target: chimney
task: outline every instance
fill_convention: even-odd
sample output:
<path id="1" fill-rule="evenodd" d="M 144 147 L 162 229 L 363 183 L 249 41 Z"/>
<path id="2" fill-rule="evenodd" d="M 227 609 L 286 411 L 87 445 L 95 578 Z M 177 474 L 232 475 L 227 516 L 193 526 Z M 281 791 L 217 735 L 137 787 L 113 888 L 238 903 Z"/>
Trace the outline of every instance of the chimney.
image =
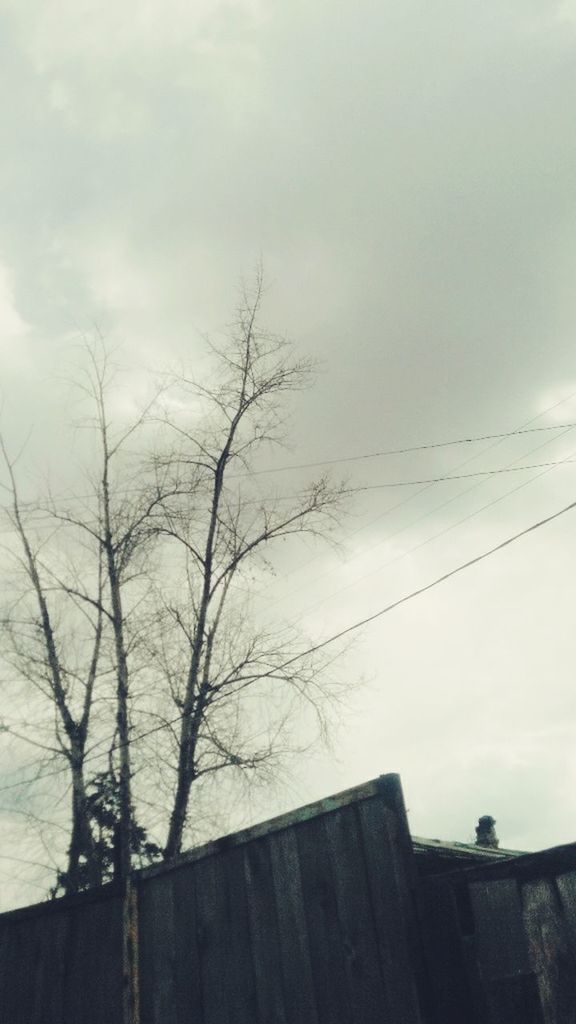
<path id="1" fill-rule="evenodd" d="M 478 825 L 475 830 L 476 832 L 476 839 L 475 843 L 477 846 L 497 849 L 499 846 L 499 841 L 494 828 L 496 821 L 491 815 L 484 815 L 479 818 Z"/>

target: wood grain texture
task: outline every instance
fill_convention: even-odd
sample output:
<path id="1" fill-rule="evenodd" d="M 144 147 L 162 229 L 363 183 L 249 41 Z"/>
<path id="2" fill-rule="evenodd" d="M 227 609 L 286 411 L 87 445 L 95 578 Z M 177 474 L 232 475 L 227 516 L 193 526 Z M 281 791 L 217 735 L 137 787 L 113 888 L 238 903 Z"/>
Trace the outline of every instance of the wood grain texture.
<path id="1" fill-rule="evenodd" d="M 272 866 L 266 840 L 260 840 L 249 844 L 243 848 L 244 872 L 249 912 L 249 932 L 256 983 L 258 1018 L 259 1024 L 287 1024 L 280 953 L 280 942 Z"/>
<path id="2" fill-rule="evenodd" d="M 379 798 L 358 804 L 357 811 L 363 843 L 375 929 L 388 1014 L 394 1011 L 393 1024 L 418 1024 L 421 1019 L 416 977 L 420 968 L 415 967 L 416 912 L 415 902 L 408 875 L 409 868 L 404 863 L 404 845 L 398 836 L 399 825 L 394 810 L 383 805 Z"/>
<path id="3" fill-rule="evenodd" d="M 576 967 L 564 915 L 553 884 L 549 879 L 527 882 L 522 888 L 524 918 L 532 966 L 537 979 L 545 1024 L 576 1024 Z"/>
<path id="4" fill-rule="evenodd" d="M 346 958 L 339 918 L 334 879 L 330 860 L 326 855 L 328 842 L 323 819 L 318 818 L 300 824 L 296 830 L 307 929 L 319 1024 L 355 1024 L 346 972 Z"/>
<path id="5" fill-rule="evenodd" d="M 461 934 L 455 893 L 451 885 L 441 878 L 432 877 L 423 881 L 418 892 L 418 905 L 426 968 L 426 996 L 423 1000 L 431 1019 L 440 1021 L 444 1024 L 485 1024 L 477 1011 L 468 980 L 470 972 Z"/>
<path id="6" fill-rule="evenodd" d="M 380 1024 L 387 1020 L 393 1023 L 397 1018 L 397 1009 L 387 1005 L 377 941 L 377 937 L 361 834 L 354 810 L 349 808 L 327 815 L 324 822 L 333 878 L 337 910 L 344 953 L 344 963 L 354 1024 Z"/>
<path id="7" fill-rule="evenodd" d="M 475 925 L 476 947 L 481 973 L 484 978 L 500 978 L 529 973 L 531 969 L 525 932 L 519 888 L 514 878 L 483 882 L 473 882 L 470 886 L 470 894 Z"/>
<path id="8" fill-rule="evenodd" d="M 277 832 L 269 836 L 267 841 L 271 862 L 278 927 L 278 937 L 286 1013 L 288 1024 L 318 1024 L 310 948 L 308 938 L 302 883 L 295 828 Z"/>
<path id="9" fill-rule="evenodd" d="M 177 945 L 186 940 L 176 935 L 174 913 L 173 876 L 158 876 L 139 890 L 139 924 L 140 928 L 139 961 L 141 1004 L 141 1024 L 179 1024 L 177 1010 L 175 965 Z"/>

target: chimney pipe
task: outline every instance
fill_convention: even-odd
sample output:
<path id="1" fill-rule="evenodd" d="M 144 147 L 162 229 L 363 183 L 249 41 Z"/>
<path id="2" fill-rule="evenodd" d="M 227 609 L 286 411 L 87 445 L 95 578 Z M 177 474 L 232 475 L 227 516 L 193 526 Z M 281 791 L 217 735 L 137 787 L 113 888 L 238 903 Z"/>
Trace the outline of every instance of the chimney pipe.
<path id="1" fill-rule="evenodd" d="M 499 846 L 499 841 L 494 828 L 496 821 L 491 815 L 484 815 L 479 818 L 478 825 L 475 830 L 476 832 L 476 839 L 475 844 L 481 847 L 497 849 Z"/>

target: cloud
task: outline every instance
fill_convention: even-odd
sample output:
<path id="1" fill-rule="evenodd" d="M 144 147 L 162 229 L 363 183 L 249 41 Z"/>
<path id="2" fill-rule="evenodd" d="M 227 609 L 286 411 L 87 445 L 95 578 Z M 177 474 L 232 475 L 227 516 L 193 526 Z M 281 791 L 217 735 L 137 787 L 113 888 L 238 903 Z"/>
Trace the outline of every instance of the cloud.
<path id="1" fill-rule="evenodd" d="M 573 115 L 576 99 L 574 2 L 488 0 L 482 4 L 406 0 L 338 6 L 325 0 L 135 3 L 4 0 L 1 72 L 6 103 L 0 112 L 3 151 L 0 186 L 9 200 L 0 212 L 2 369 L 18 408 L 17 422 L 24 437 L 32 414 L 48 449 L 54 446 L 59 401 L 46 376 L 64 365 L 72 334 L 98 327 L 126 345 L 127 361 L 155 364 L 185 356 L 197 369 L 203 331 L 218 335 L 229 322 L 239 280 L 262 254 L 269 280 L 264 319 L 292 337 L 324 366 L 316 387 L 295 403 L 289 462 L 310 462 L 569 419 L 573 402 L 549 408 L 574 392 L 576 155 Z M 465 839 L 477 815 L 502 794 L 495 817 L 515 824 L 509 842 L 542 844 L 565 833 L 574 802 L 562 779 L 573 779 L 573 745 L 562 726 L 572 721 L 572 562 L 576 554 L 572 522 L 563 521 L 398 611 L 363 636 L 346 671 L 375 680 L 369 696 L 358 694 L 356 722 L 346 735 L 339 766 L 333 756 L 312 773 L 316 795 L 385 770 L 401 770 L 418 831 Z M 365 495 L 341 533 L 349 561 L 324 554 L 292 578 L 286 563 L 264 598 L 271 613 L 295 618 L 316 601 L 304 624 L 328 632 L 392 601 L 572 499 L 572 468 L 551 471 L 433 485 L 419 493 Z M 352 484 L 417 478 L 564 457 L 575 444 L 569 433 L 564 438 L 534 437 L 347 466 Z M 305 476 L 283 474 L 274 486 L 296 489 Z"/>
<path id="2" fill-rule="evenodd" d="M 28 326 L 21 317 L 16 307 L 13 287 L 12 276 L 7 266 L 0 262 L 0 341 L 3 347 L 9 345 L 16 339 L 20 339 L 28 332 Z"/>

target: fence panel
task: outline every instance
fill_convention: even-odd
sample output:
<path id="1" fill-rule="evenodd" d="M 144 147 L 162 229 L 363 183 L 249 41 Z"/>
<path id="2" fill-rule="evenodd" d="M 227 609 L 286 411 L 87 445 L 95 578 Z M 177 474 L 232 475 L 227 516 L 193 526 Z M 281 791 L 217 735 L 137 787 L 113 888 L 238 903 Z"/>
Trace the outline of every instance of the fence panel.
<path id="1" fill-rule="evenodd" d="M 428 988 L 438 1023 L 455 1024 L 458 1019 L 477 1020 L 478 1024 L 576 1024 L 576 844 L 522 856 L 421 881 L 419 902 L 428 969 Z"/>
<path id="2" fill-rule="evenodd" d="M 197 850 L 175 869 L 146 872 L 140 882 L 140 899 L 142 1024 L 361 1024 L 421 1024 L 416 988 L 413 877 L 405 856 L 410 842 L 397 776 L 391 776 Z"/>
<path id="3" fill-rule="evenodd" d="M 58 901 L 3 915 L 0 919 L 0 1024 L 121 1024 L 121 963 L 118 952 L 121 948 L 121 925 L 120 900 L 105 893 Z"/>
<path id="4" fill-rule="evenodd" d="M 149 869 L 137 876 L 141 1024 L 422 1024 L 417 991 L 420 969 L 416 929 L 412 850 L 398 776 L 388 776 L 193 851 L 174 866 Z M 109 888 L 0 916 L 0 1024 L 121 1024 L 121 906 L 119 894 Z"/>

